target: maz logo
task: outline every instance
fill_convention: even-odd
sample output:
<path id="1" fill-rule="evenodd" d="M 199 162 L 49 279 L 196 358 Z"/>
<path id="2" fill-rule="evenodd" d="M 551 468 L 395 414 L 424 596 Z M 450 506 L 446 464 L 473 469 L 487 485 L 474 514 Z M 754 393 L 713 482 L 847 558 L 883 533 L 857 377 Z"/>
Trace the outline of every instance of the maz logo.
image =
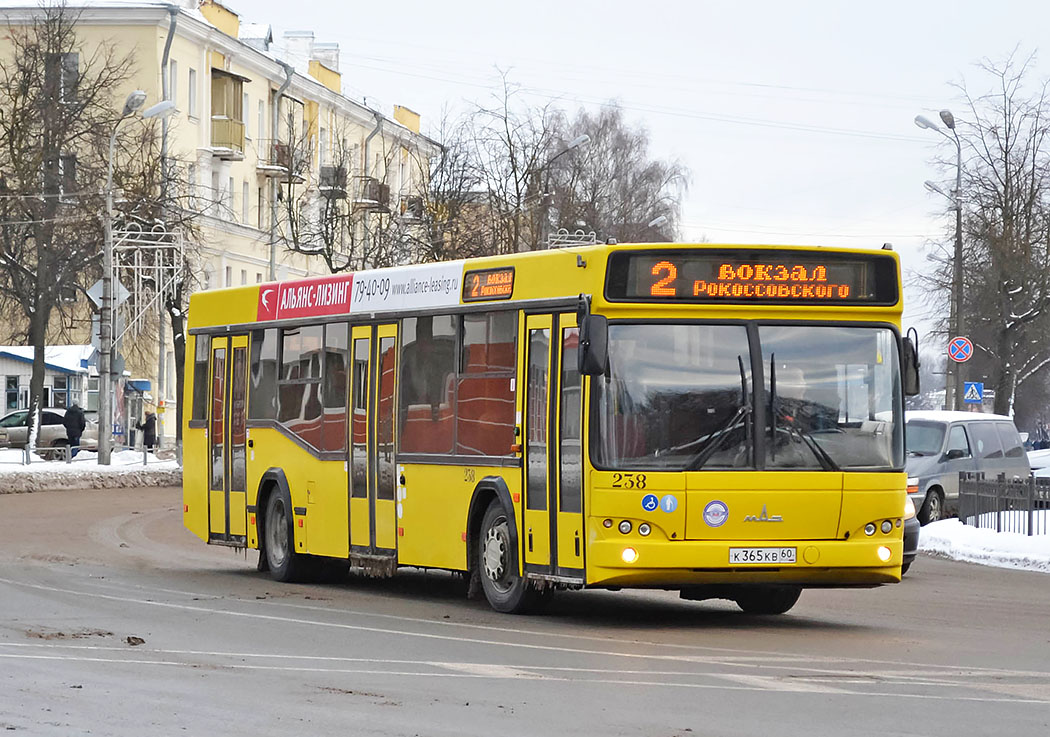
<path id="1" fill-rule="evenodd" d="M 760 516 L 749 515 L 745 517 L 744 522 L 782 522 L 783 520 L 781 515 L 768 516 L 766 506 L 764 504 Z"/>

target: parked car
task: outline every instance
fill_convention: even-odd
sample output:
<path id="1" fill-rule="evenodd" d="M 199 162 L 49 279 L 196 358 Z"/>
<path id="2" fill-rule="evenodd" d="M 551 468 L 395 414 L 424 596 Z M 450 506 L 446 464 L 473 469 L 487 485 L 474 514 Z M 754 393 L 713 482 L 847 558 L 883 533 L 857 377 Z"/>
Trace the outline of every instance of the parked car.
<path id="1" fill-rule="evenodd" d="M 40 452 L 46 456 L 49 449 L 63 447 L 69 443 L 63 423 L 65 408 L 44 408 L 41 412 L 41 423 L 36 445 Z M 23 409 L 10 412 L 0 419 L 0 448 L 24 448 L 28 438 L 28 427 L 26 423 L 28 410 Z M 80 448 L 97 449 L 98 429 L 97 423 L 88 418 L 86 427 L 80 441 Z"/>
<path id="2" fill-rule="evenodd" d="M 916 509 L 911 497 L 906 497 L 905 518 L 903 536 L 903 550 L 902 577 L 909 569 L 917 556 L 919 543 L 920 525 L 916 515 Z"/>
<path id="3" fill-rule="evenodd" d="M 917 517 L 922 525 L 958 513 L 959 472 L 980 472 L 991 478 L 1003 475 L 1007 478 L 1020 479 L 1030 475 L 1031 469 L 1019 434 L 1011 418 L 1001 415 L 946 411 L 913 411 L 906 414 L 906 434 L 908 493 L 918 511 Z"/>

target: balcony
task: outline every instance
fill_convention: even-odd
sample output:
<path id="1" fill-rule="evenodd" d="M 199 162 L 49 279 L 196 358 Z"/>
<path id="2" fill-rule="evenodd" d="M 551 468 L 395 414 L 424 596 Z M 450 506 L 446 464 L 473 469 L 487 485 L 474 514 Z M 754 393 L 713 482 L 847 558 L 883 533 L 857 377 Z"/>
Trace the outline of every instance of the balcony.
<path id="1" fill-rule="evenodd" d="M 244 126 L 243 122 L 222 116 L 213 116 L 211 120 L 211 144 L 213 156 L 225 160 L 240 161 L 244 159 Z"/>
<path id="2" fill-rule="evenodd" d="M 353 201 L 354 210 L 361 210 L 381 212 L 389 212 L 389 185 L 380 182 L 372 177 L 356 177 L 358 185 Z"/>
<path id="3" fill-rule="evenodd" d="M 290 178 L 295 183 L 301 183 L 305 180 L 301 173 L 306 169 L 301 153 L 295 151 L 285 142 L 266 140 L 258 140 L 258 156 L 256 166 L 257 174 L 267 177 L 273 177 L 286 182 Z"/>
<path id="4" fill-rule="evenodd" d="M 406 222 L 415 222 L 422 219 L 423 211 L 423 198 L 420 196 L 406 196 L 401 198 L 400 204 L 402 220 Z"/>
<path id="5" fill-rule="evenodd" d="M 345 167 L 341 166 L 321 166 L 319 172 L 319 190 L 321 195 L 330 199 L 345 199 L 347 196 L 347 172 Z"/>

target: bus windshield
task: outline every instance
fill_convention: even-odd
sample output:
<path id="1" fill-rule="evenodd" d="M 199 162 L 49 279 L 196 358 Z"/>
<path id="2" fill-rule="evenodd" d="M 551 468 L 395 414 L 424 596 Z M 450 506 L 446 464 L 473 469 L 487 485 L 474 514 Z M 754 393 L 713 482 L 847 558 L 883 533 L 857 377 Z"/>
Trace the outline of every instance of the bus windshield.
<path id="1" fill-rule="evenodd" d="M 749 337 L 745 324 L 611 324 L 609 328 L 609 375 L 593 380 L 596 424 L 592 437 L 592 458 L 600 468 L 680 471 L 705 469 L 862 470 L 898 470 L 903 464 L 899 361 L 895 334 L 886 327 L 790 325 L 757 325 Z M 755 384 L 752 357 L 761 363 L 761 380 Z"/>

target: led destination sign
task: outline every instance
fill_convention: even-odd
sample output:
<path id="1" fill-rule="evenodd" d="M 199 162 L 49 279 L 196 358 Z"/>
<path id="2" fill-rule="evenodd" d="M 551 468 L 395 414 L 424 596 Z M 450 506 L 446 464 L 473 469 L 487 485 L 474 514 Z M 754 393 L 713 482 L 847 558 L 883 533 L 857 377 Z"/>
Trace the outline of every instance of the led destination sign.
<path id="1" fill-rule="evenodd" d="M 610 255 L 606 291 L 607 298 L 616 301 L 667 301 L 710 303 L 891 304 L 897 303 L 898 291 L 895 260 L 885 255 L 823 254 L 800 251 L 678 251 L 655 252 L 620 252 Z"/>
<path id="2" fill-rule="evenodd" d="M 503 267 L 502 268 L 479 270 L 468 270 L 464 276 L 462 300 L 466 302 L 503 299 L 508 299 L 512 296 L 514 281 L 514 267 Z"/>

